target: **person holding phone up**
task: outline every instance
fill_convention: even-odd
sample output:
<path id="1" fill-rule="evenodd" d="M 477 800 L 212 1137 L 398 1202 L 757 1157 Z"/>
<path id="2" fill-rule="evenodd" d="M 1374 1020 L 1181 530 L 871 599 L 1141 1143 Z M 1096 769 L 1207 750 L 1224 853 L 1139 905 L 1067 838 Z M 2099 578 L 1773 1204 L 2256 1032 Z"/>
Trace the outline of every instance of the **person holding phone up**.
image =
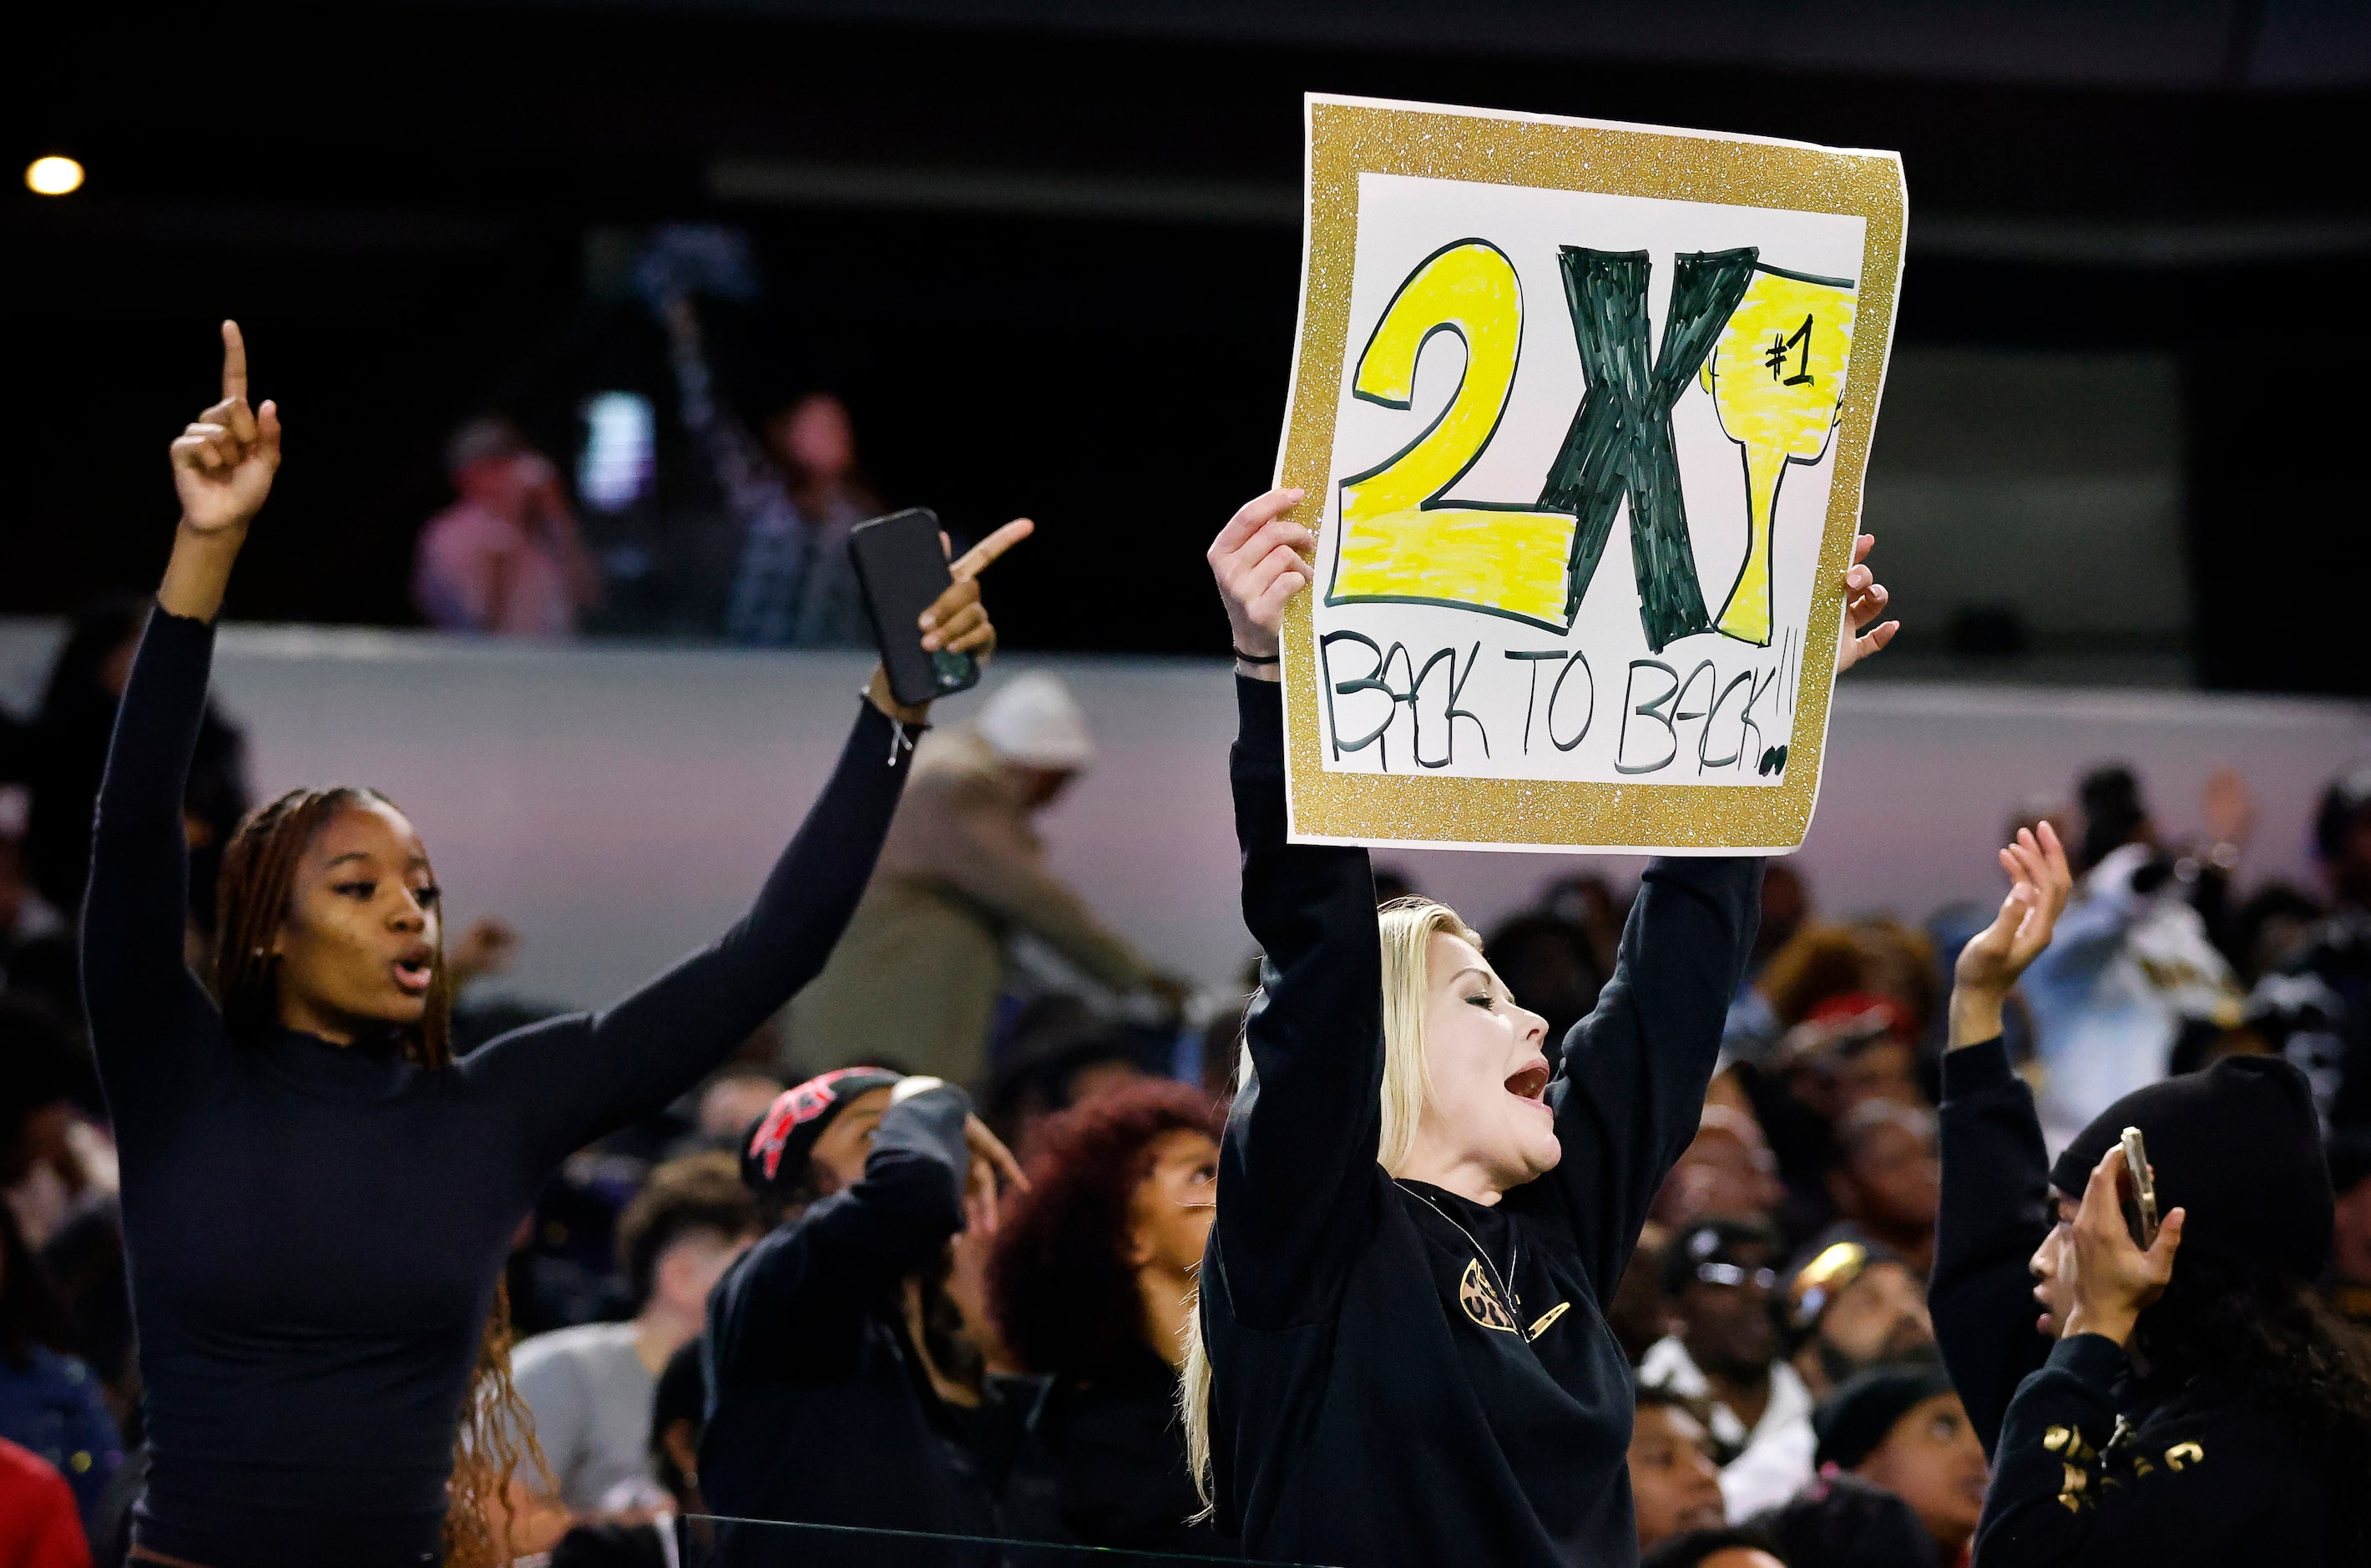
<path id="1" fill-rule="evenodd" d="M 2334 1211 L 2316 1115 L 2304 1074 L 2278 1057 L 2240 1057 L 2133 1092 L 2110 1106 L 2051 1162 L 2030 1087 L 2013 1072 L 2000 1036 L 2003 1001 L 2047 943 L 2073 884 L 2063 846 L 2047 823 L 2000 852 L 2012 886 L 1995 922 L 1957 959 L 1942 1105 L 1942 1205 L 1929 1303 L 1942 1354 L 1994 1467 L 1973 1551 L 1976 1567 L 2139 1564 L 2168 1568 L 2250 1561 L 2297 1567 L 2371 1562 L 2371 1348 L 2323 1309 L 2309 1287 L 2330 1248 Z M 2130 1170 L 2127 1142 L 2145 1150 L 2143 1169 Z"/>
<path id="2" fill-rule="evenodd" d="M 117 1135 L 151 1460 L 131 1556 L 177 1568 L 487 1567 L 516 1556 L 489 1520 L 533 1448 L 510 1440 L 501 1415 L 517 1418 L 499 1283 L 511 1236 L 548 1177 L 573 1150 L 667 1104 L 707 1074 L 819 969 L 860 897 L 909 770 L 899 735 L 927 711 L 899 704 L 877 671 L 830 780 L 735 927 L 605 1011 L 551 1018 L 456 1056 L 447 1016 L 452 987 L 435 876 L 418 832 L 385 796 L 363 787 L 293 791 L 247 818 L 225 851 L 217 955 L 210 985 L 183 965 L 184 777 L 203 712 L 217 616 L 237 559 L 280 467 L 283 431 L 274 403 L 249 404 L 244 340 L 225 322 L 222 396 L 171 444 L 171 468 L 182 508 L 167 569 L 122 694 L 100 795 L 81 951 L 92 1042 Z M 954 584 L 904 635 L 962 653 L 993 645 L 976 575 L 1031 527 L 1016 521 L 953 564 Z"/>

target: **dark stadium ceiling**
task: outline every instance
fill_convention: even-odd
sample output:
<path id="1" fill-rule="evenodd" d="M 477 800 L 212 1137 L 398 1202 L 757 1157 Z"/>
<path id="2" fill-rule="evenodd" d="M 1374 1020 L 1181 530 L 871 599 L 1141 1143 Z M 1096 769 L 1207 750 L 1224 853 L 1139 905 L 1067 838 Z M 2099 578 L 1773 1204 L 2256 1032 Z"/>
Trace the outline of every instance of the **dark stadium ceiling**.
<path id="1" fill-rule="evenodd" d="M 821 22 L 943 25 L 965 29 L 1359 50 L 1436 51 L 2039 86 L 2163 90 L 2308 90 L 2371 85 L 2371 0 L 600 0 L 616 10 L 732 14 Z M 542 0 L 582 12 L 587 0 Z"/>

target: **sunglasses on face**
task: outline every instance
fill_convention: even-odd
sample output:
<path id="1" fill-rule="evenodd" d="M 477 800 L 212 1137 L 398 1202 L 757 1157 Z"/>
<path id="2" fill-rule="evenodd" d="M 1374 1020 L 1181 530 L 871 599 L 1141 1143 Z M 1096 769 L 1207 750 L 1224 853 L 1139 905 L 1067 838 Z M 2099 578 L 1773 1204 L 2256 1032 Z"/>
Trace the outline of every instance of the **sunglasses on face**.
<path id="1" fill-rule="evenodd" d="M 1778 1277 L 1775 1271 L 1766 1266 L 1750 1270 L 1735 1264 L 1708 1260 L 1696 1266 L 1695 1276 L 1701 1282 L 1723 1286 L 1737 1287 L 1751 1284 L 1766 1293 L 1776 1287 Z"/>

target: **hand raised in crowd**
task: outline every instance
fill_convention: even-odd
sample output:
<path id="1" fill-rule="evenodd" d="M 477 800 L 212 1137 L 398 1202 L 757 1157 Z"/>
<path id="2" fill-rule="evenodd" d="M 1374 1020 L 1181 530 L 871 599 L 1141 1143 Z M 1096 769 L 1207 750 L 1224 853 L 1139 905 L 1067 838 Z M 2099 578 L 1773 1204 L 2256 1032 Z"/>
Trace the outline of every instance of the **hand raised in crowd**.
<path id="1" fill-rule="evenodd" d="M 202 536 L 232 535 L 243 531 L 265 502 L 281 459 L 281 427 L 275 402 L 268 400 L 252 412 L 249 405 L 246 354 L 241 331 L 235 321 L 225 320 L 223 328 L 222 400 L 206 409 L 171 445 L 170 458 L 185 529 Z"/>
<path id="2" fill-rule="evenodd" d="M 457 993 L 478 978 L 506 972 L 515 962 L 520 945 L 519 934 L 506 923 L 496 917 L 482 916 L 472 922 L 451 944 L 445 956 L 445 967 L 451 987 Z"/>
<path id="3" fill-rule="evenodd" d="M 919 619 L 924 650 L 971 653 L 984 664 L 996 649 L 996 634 L 981 598 L 977 578 L 986 568 L 1035 530 L 1032 519 L 1019 517 L 1000 527 L 959 557 L 952 557 L 951 543 L 943 532 L 942 546 L 950 552 L 951 585 Z M 921 723 L 928 716 L 928 703 L 910 708 L 898 703 L 890 691 L 886 671 L 876 668 L 867 696 L 875 706 L 903 723 Z"/>
<path id="4" fill-rule="evenodd" d="M 951 585 L 919 620 L 924 649 L 973 653 L 983 661 L 993 653 L 997 638 L 981 599 L 977 579 L 987 567 L 1035 531 L 1033 520 L 1020 517 L 1002 526 L 950 563 Z M 943 546 L 952 549 L 943 533 Z"/>
<path id="5" fill-rule="evenodd" d="M 2217 847 L 2227 845 L 2234 852 L 2245 846 L 2252 832 L 2256 816 L 2256 803 L 2240 772 L 2226 766 L 2211 773 L 2204 785 L 2202 801 L 2203 822 L 2209 841 Z"/>
<path id="6" fill-rule="evenodd" d="M 2064 848 L 2053 828 L 2046 820 L 2037 829 L 2020 829 L 2014 842 L 1999 851 L 1999 860 L 2013 883 L 1993 923 L 1968 941 L 1957 959 L 1950 1004 L 1949 1045 L 1956 1047 L 1995 1038 L 2000 1032 L 2002 1004 L 2024 970 L 2045 949 L 2071 893 L 2073 878 Z"/>
<path id="7" fill-rule="evenodd" d="M 997 1193 L 1000 1183 L 1008 1183 L 1019 1191 L 1028 1191 L 1031 1185 L 1015 1157 L 997 1135 L 976 1114 L 967 1116 L 964 1132 L 971 1158 L 966 1175 L 965 1200 L 967 1216 L 977 1215 L 991 1231 L 997 1224 Z M 896 1105 L 922 1093 L 945 1086 L 943 1078 L 919 1074 L 900 1080 L 892 1090 L 890 1103 Z"/>
<path id="8" fill-rule="evenodd" d="M 1031 1184 L 1010 1149 L 976 1114 L 966 1121 L 966 1140 L 972 1157 L 966 1186 L 966 1203 L 967 1223 L 984 1225 L 987 1233 L 992 1233 L 1000 1223 L 999 1198 L 1000 1185 L 1008 1184 L 1017 1191 L 1027 1191 Z"/>
<path id="9" fill-rule="evenodd" d="M 2122 1209 L 2122 1187 L 2129 1179 L 2122 1144 L 2111 1147 L 2090 1172 L 2060 1266 L 2072 1270 L 2073 1304 L 2061 1329 L 2061 1338 L 2082 1333 L 2099 1333 L 2122 1345 L 2130 1340 L 2138 1316 L 2162 1295 L 2169 1283 L 2187 1212 L 2177 1206 L 2164 1217 L 2153 1244 L 2145 1251 L 2135 1243 Z"/>
<path id="10" fill-rule="evenodd" d="M 271 400 L 249 411 L 245 345 L 237 322 L 223 322 L 222 397 L 172 442 L 169 459 L 182 509 L 174 546 L 156 599 L 163 610 L 179 616 L 210 621 L 220 610 L 231 569 L 249 525 L 267 499 L 282 456 L 282 431 L 276 406 Z"/>
<path id="11" fill-rule="evenodd" d="M 1890 592 L 1875 580 L 1872 570 L 1864 563 L 1875 543 L 1874 535 L 1861 534 L 1854 541 L 1852 563 L 1845 575 L 1846 600 L 1841 625 L 1836 669 L 1839 674 L 1888 645 L 1900 628 L 1899 621 L 1888 620 L 1869 630 L 1870 622 L 1884 611 L 1890 600 Z"/>
<path id="12" fill-rule="evenodd" d="M 1277 656 L 1284 606 L 1313 580 L 1313 570 L 1304 553 L 1315 550 L 1315 536 L 1308 528 L 1284 516 L 1303 499 L 1302 490 L 1272 489 L 1244 505 L 1220 532 L 1206 553 L 1228 615 L 1235 651 L 1262 659 Z"/>

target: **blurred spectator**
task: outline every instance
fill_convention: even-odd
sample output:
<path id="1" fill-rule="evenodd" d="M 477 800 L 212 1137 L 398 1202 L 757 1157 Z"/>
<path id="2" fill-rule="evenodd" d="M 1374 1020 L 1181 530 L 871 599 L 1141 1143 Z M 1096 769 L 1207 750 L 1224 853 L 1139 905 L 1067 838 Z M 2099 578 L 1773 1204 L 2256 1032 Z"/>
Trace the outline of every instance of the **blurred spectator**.
<path id="1" fill-rule="evenodd" d="M 1756 1529 L 1726 1527 L 1716 1529 L 1695 1529 L 1670 1538 L 1640 1559 L 1640 1568 L 1790 1568 L 1789 1564 L 1775 1554 L 1769 1538 Z"/>
<path id="2" fill-rule="evenodd" d="M 2322 795 L 2314 826 L 2314 848 L 2329 879 L 2334 908 L 2277 975 L 2267 977 L 2258 989 L 2257 1003 L 2295 1021 L 2280 1037 L 2286 1055 L 2307 1072 L 2328 1121 L 2335 1128 L 2371 1128 L 2371 763 L 2364 763 L 2331 783 Z"/>
<path id="3" fill-rule="evenodd" d="M 2306 893 L 2285 883 L 2273 881 L 2252 893 L 2233 917 L 2230 958 L 2243 983 L 2252 984 L 2265 976 L 2287 970 L 2307 949 L 2327 912 L 2321 904 Z"/>
<path id="4" fill-rule="evenodd" d="M 1681 1329 L 1648 1350 L 1637 1373 L 1639 1386 L 1662 1388 L 1706 1405 L 1709 1434 L 1723 1462 L 1721 1481 L 1730 1518 L 1740 1519 L 1788 1497 L 1813 1474 L 1812 1399 L 1798 1374 L 1781 1357 L 1772 1305 L 1785 1241 L 1766 1221 L 1730 1217 L 1704 1219 L 1677 1233 L 1665 1255 L 1664 1283 Z"/>
<path id="5" fill-rule="evenodd" d="M 1923 1293 L 1923 1279 L 1897 1256 L 1857 1237 L 1843 1237 L 1822 1245 L 1795 1269 L 1787 1292 L 1787 1326 L 1798 1343 L 1790 1360 L 1815 1399 L 1822 1399 L 1856 1374 L 1877 1365 L 1934 1356 L 1934 1331 Z"/>
<path id="6" fill-rule="evenodd" d="M 1837 1215 L 1903 1260 L 1922 1278 L 1932 1264 L 1935 1226 L 1939 1205 L 1940 1170 L 1934 1114 L 1922 1107 L 1909 1107 L 1889 1098 L 1868 1098 L 1846 1115 L 1837 1129 L 1837 1161 L 1827 1180 Z"/>
<path id="7" fill-rule="evenodd" d="M 1897 1496 L 1909 1504 L 1934 1544 L 1937 1558 L 1946 1565 L 1960 1562 L 1974 1535 L 1984 1504 L 1987 1476 L 1985 1454 L 1945 1370 L 1937 1364 L 1911 1366 L 1879 1366 L 1856 1375 L 1821 1404 L 1814 1419 L 1819 1444 L 1815 1460 L 1824 1472 L 1833 1467 Z"/>
<path id="8" fill-rule="evenodd" d="M 1029 1400 L 987 1376 L 987 1358 L 950 1286 L 962 1263 L 958 1242 L 976 1251 L 993 1245 L 1000 1211 L 999 1174 L 1014 1172 L 1010 1154 L 975 1117 L 962 1090 L 935 1080 L 857 1069 L 802 1083 L 782 1095 L 743 1151 L 742 1172 L 763 1207 L 790 1216 L 729 1269 L 710 1307 L 711 1410 L 699 1456 L 700 1485 L 711 1507 L 728 1520 L 772 1520 L 966 1535 L 992 1535 Z M 943 1562 L 921 1543 L 907 1555 L 874 1539 L 851 1540 L 721 1524 L 718 1562 L 728 1564 Z"/>
<path id="9" fill-rule="evenodd" d="M 1666 1539 L 1687 1531 L 1718 1528 L 1726 1523 L 1718 1468 L 1710 1458 L 1707 1434 L 1688 1401 L 1667 1388 L 1637 1388 L 1633 1428 L 1627 1452 L 1627 1465 L 1640 1551 L 1649 1551 Z"/>
<path id="10" fill-rule="evenodd" d="M 710 1293 L 729 1264 L 755 1239 L 758 1212 L 733 1156 L 700 1153 L 657 1167 L 619 1221 L 618 1254 L 637 1314 L 630 1321 L 567 1328 L 524 1341 L 514 1351 L 514 1382 L 534 1419 L 535 1431 L 560 1489 L 556 1497 L 538 1497 L 531 1487 L 513 1503 L 523 1520 L 519 1539 L 528 1551 L 543 1548 L 575 1517 L 648 1505 L 658 1499 L 651 1450 L 653 1402 L 658 1376 L 677 1352 L 701 1332 Z"/>
<path id="11" fill-rule="evenodd" d="M 117 709 L 151 601 L 126 596 L 96 601 L 76 617 L 52 663 L 33 728 L 29 775 L 32 795 L 23 849 L 37 889 L 51 908 L 70 919 L 79 916 L 91 854 L 91 832 L 98 787 Z M 249 804 L 243 737 L 209 703 L 200 726 L 184 797 L 184 823 L 190 844 L 190 913 L 200 932 L 212 932 L 221 854 Z M 80 1017 L 79 993 L 71 983 L 56 1000 L 70 1016 Z"/>
<path id="12" fill-rule="evenodd" d="M 1797 1243 L 1806 1242 L 1832 1223 L 1836 1210 L 1829 1179 L 1840 1161 L 1835 1130 L 1867 1103 L 1882 1102 L 1915 1107 L 1925 1103 L 1903 1009 L 1892 999 L 1868 993 L 1844 992 L 1819 1002 L 1787 1033 L 1776 1051 L 1761 1063 L 1741 1063 L 1732 1071 L 1751 1095 L 1787 1191 L 1779 1215 L 1781 1225 Z"/>
<path id="13" fill-rule="evenodd" d="M 1910 1505 L 1895 1495 L 1846 1474 L 1823 1475 L 1787 1502 L 1755 1517 L 1752 1524 L 1773 1540 L 1790 1568 L 1936 1568 L 1937 1558 L 1933 1539 Z"/>
<path id="14" fill-rule="evenodd" d="M 654 1391 L 650 1442 L 653 1468 L 660 1482 L 676 1501 L 679 1515 L 699 1515 L 708 1511 L 700 1488 L 697 1458 L 709 1400 L 704 1342 L 698 1338 L 678 1348 L 662 1373 Z"/>
<path id="15" fill-rule="evenodd" d="M 719 1140 L 718 1146 L 736 1149 L 742 1137 L 763 1117 L 786 1086 L 772 1074 L 752 1067 L 732 1067 L 713 1076 L 699 1092 L 694 1120 L 694 1134 L 702 1140 Z"/>
<path id="16" fill-rule="evenodd" d="M 737 643 L 808 647 L 870 647 L 873 640 L 868 610 L 847 552 L 852 527 L 885 509 L 858 466 L 853 425 L 843 402 L 830 391 L 814 391 L 779 409 L 766 421 L 761 441 L 717 399 L 696 309 L 688 298 L 678 294 L 659 301 L 660 315 L 668 331 L 685 424 L 705 453 L 743 541 L 725 610 L 724 633 Z"/>
<path id="17" fill-rule="evenodd" d="M 1175 997 L 1184 988 L 1162 976 L 1052 870 L 1033 819 L 1057 800 L 1093 759 L 1085 716 L 1061 680 L 1048 674 L 1012 678 L 993 693 L 972 722 L 926 736 L 868 890 L 825 970 L 789 1007 L 785 1062 L 801 1072 L 837 1062 L 885 1054 L 954 1083 L 977 1086 L 984 1077 L 994 1003 L 1008 979 L 1008 943 L 1017 935 L 1034 935 L 1098 981 L 1120 992 L 1157 987 Z"/>
<path id="18" fill-rule="evenodd" d="M 2334 1234 L 2324 1293 L 2333 1310 L 2359 1326 L 2371 1327 L 2371 1129 L 2354 1129 L 2332 1135 L 2327 1148 L 2335 1201 Z"/>
<path id="19" fill-rule="evenodd" d="M 579 614 L 597 602 L 602 590 L 598 568 L 585 549 L 553 463 L 531 447 L 508 418 L 486 415 L 460 426 L 447 443 L 445 463 L 458 499 L 423 527 L 417 543 L 413 579 L 415 604 L 429 623 L 447 631 L 561 638 L 574 633 Z"/>
<path id="20" fill-rule="evenodd" d="M 1777 1163 L 1753 1115 L 1724 1105 L 1707 1104 L 1703 1110 L 1697 1133 L 1666 1178 L 1652 1208 L 1653 1218 L 1667 1226 L 1682 1226 L 1708 1215 L 1748 1215 L 1775 1220 L 1787 1193 L 1777 1179 Z"/>
<path id="21" fill-rule="evenodd" d="M 70 1346 L 101 1379 L 117 1423 L 130 1434 L 137 1419 L 138 1388 L 118 1198 L 120 1181 L 116 1151 L 102 1127 L 80 1108 L 97 1099 L 90 1060 L 64 1023 L 45 1005 L 30 997 L 0 993 L 0 1202 L 9 1210 L 28 1247 L 39 1255 L 75 1335 Z"/>
<path id="22" fill-rule="evenodd" d="M 1617 893 L 1603 875 L 1586 873 L 1557 877 L 1544 887 L 1537 904 L 1542 911 L 1588 934 L 1600 972 L 1611 974 L 1632 900 Z"/>
<path id="23" fill-rule="evenodd" d="M 647 1518 L 631 1516 L 574 1526 L 551 1549 L 548 1568 L 677 1568 L 704 1562 L 714 1537 L 698 1486 L 695 1460 L 706 1399 L 700 1344 L 696 1340 L 677 1350 L 658 1379 L 650 1418 L 652 1459 L 664 1497 L 654 1497 Z M 680 1551 L 676 1534 L 679 1523 L 686 1539 Z"/>
<path id="24" fill-rule="evenodd" d="M 1186 1524 L 1201 1511 L 1176 1414 L 1185 1332 L 1213 1216 L 1220 1119 L 1198 1090 L 1174 1082 L 1142 1082 L 1112 1090 L 1044 1124 L 1028 1166 L 1033 1185 L 1003 1219 L 988 1273 L 992 1310 L 1019 1365 L 1053 1379 L 1035 1425 L 1035 1457 L 1043 1466 L 1043 1518 L 1024 1536 L 1132 1551 L 1232 1554 L 1235 1545 L 1210 1523 Z"/>
<path id="25" fill-rule="evenodd" d="M 1797 935 L 1812 914 L 1812 905 L 1809 889 L 1792 859 L 1774 858 L 1765 866 L 1761 920 L 1748 964 L 1749 980 L 1762 971 L 1774 955 Z"/>
<path id="26" fill-rule="evenodd" d="M 95 1074 L 88 1057 L 57 1013 L 37 998 L 0 993 L 0 1197 L 13 1212 L 26 1243 L 38 1252 L 75 1217 L 113 1201 L 120 1182 L 115 1153 L 104 1132 L 78 1109 L 97 1100 Z"/>
<path id="27" fill-rule="evenodd" d="M 1023 1058 L 999 1074 L 990 1085 L 982 1116 L 1002 1139 L 1026 1156 L 1033 1152 L 1038 1129 L 1048 1120 L 1076 1106 L 1147 1078 L 1143 1042 L 1134 1034 L 1121 1029 L 1098 1029 L 1041 1055 Z"/>
<path id="28" fill-rule="evenodd" d="M 122 1458 L 118 1429 L 105 1404 L 97 1375 L 70 1352 L 74 1330 L 50 1283 L 5 1206 L 0 1206 L 0 1438 L 23 1447 L 56 1470 L 71 1488 L 86 1529 Z"/>
<path id="29" fill-rule="evenodd" d="M 2057 1147 L 2113 1099 L 2166 1075 L 2171 1051 L 2184 1021 L 2196 1018 L 2225 1025 L 2239 1022 L 2242 998 L 2233 974 L 2164 848 L 2131 769 L 2114 766 L 2094 770 L 2081 781 L 2082 829 L 2074 867 L 2080 879 L 2051 946 L 2025 975 L 2023 990 L 2033 1013 L 2044 1077 L 2039 1093 L 2045 1138 Z"/>
<path id="30" fill-rule="evenodd" d="M 1601 964 L 1590 932 L 1580 925 L 1542 910 L 1517 914 L 1500 924 L 1485 945 L 1494 967 L 1520 1004 L 1547 1019 L 1547 1040 L 1560 1045 L 1572 1026 L 1592 1010 L 1608 972 Z"/>
<path id="31" fill-rule="evenodd" d="M 73 1493 L 56 1470 L 33 1453 L 13 1442 L 0 1439 L 0 1568 L 89 1568 L 92 1560 Z"/>
<path id="32" fill-rule="evenodd" d="M 26 784 L 0 779 L 0 982 L 5 981 L 11 956 L 27 940 L 60 928 L 63 918 L 41 899 L 33 884 L 24 844 L 30 816 L 31 790 Z M 0 712 L 0 723 L 15 723 Z"/>
<path id="33" fill-rule="evenodd" d="M 1675 1330 L 1662 1283 L 1663 1261 L 1671 1233 L 1666 1226 L 1650 1219 L 1644 1226 L 1614 1295 L 1605 1308 L 1606 1320 L 1631 1367 L 1636 1368 L 1654 1345 Z"/>

